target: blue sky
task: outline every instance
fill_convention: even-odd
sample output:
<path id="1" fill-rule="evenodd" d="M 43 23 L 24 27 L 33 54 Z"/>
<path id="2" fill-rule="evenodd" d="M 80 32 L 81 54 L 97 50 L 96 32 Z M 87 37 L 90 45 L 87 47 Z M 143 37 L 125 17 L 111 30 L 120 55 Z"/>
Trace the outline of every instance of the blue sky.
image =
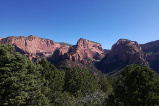
<path id="1" fill-rule="evenodd" d="M 159 0 L 0 0 L 0 36 L 3 38 L 10 36 L 25 36 L 34 35 L 39 37 L 44 38 L 50 39 L 56 42 L 64 42 L 72 44 L 76 44 L 76 43 L 79 38 L 83 38 L 100 43 L 101 43 L 103 48 L 110 49 L 113 44 L 117 42 L 118 39 L 123 38 L 131 40 L 136 41 L 141 44 L 145 43 L 159 39 Z"/>

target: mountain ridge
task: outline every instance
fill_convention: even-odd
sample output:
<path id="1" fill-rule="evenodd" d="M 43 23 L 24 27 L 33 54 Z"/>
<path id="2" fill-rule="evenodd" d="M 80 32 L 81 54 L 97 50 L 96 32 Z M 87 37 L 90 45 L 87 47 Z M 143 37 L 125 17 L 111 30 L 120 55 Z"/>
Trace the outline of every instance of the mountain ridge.
<path id="1" fill-rule="evenodd" d="M 61 63 L 60 61 L 68 60 L 74 62 L 73 64 L 76 64 L 76 62 L 79 62 L 86 65 L 91 64 L 95 68 L 92 64 L 96 64 L 96 68 L 102 72 L 107 73 L 112 72 L 115 70 L 119 70 L 124 67 L 131 64 L 141 64 L 146 65 L 158 72 L 159 71 L 159 67 L 154 63 L 159 63 L 159 55 L 158 57 L 159 51 L 159 40 L 154 41 L 146 43 L 147 44 L 139 44 L 135 41 L 133 41 L 126 39 L 120 39 L 112 46 L 111 50 L 105 49 L 103 49 L 101 44 L 96 42 L 81 38 L 77 41 L 76 45 L 71 45 L 67 43 L 63 42 L 61 44 L 59 43 L 55 43 L 53 40 L 41 38 L 38 37 L 33 35 L 31 35 L 27 37 L 21 36 L 16 37 L 12 36 L 5 38 L 0 38 L 0 43 L 6 44 L 10 44 L 14 46 L 15 46 L 15 51 L 27 55 L 29 59 L 36 61 L 40 61 L 41 58 L 45 58 L 54 63 L 58 62 Z"/>

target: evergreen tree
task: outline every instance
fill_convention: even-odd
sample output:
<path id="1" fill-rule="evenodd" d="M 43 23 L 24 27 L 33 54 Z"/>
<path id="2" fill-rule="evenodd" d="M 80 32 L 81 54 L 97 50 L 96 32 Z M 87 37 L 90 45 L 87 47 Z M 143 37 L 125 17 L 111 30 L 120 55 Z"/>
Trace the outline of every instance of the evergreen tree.
<path id="1" fill-rule="evenodd" d="M 107 105 L 116 106 L 155 106 L 159 105 L 159 81 L 155 74 L 151 69 L 146 66 L 138 65 L 130 65 L 125 68 L 122 73 L 114 88 L 114 95 L 110 95 L 108 100 L 106 101 L 107 103 Z"/>
<path id="2" fill-rule="evenodd" d="M 56 69 L 56 67 L 50 63 L 45 59 L 42 59 L 39 63 L 42 67 L 41 71 L 40 71 L 42 78 L 46 80 L 47 83 L 45 84 L 48 88 L 48 90 L 47 90 L 48 92 L 44 92 L 44 93 L 49 99 L 52 104 L 56 101 L 54 100 L 58 98 L 59 97 L 55 95 L 58 94 L 63 94 L 59 92 L 63 91 L 64 82 L 65 72 L 62 70 L 60 70 Z"/>
<path id="3" fill-rule="evenodd" d="M 66 70 L 65 79 L 65 83 L 64 90 L 65 90 L 76 96 L 84 96 L 90 93 L 92 93 L 96 90 L 98 89 L 98 79 L 96 77 L 89 73 L 89 71 L 85 69 L 75 69 L 67 68 Z"/>
<path id="4" fill-rule="evenodd" d="M 42 89 L 44 82 L 44 80 L 41 80 L 39 70 L 40 67 L 33 63 L 24 56 L 18 53 L 14 53 L 13 51 L 13 47 L 10 45 L 4 45 L 0 44 L 0 104 L 1 106 L 5 105 L 10 106 L 31 105 L 49 105 L 49 102 L 46 96 L 42 93 Z"/>
<path id="5" fill-rule="evenodd" d="M 105 92 L 111 92 L 112 91 L 112 87 L 107 78 L 105 77 L 101 78 L 100 78 L 99 82 L 98 82 L 101 87 L 101 90 Z"/>

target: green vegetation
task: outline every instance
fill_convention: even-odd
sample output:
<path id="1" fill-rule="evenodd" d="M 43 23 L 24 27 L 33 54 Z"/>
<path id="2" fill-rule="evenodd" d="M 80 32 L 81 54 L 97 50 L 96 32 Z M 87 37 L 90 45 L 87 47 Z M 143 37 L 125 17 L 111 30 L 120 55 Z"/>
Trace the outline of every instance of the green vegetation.
<path id="1" fill-rule="evenodd" d="M 64 89 L 69 92 L 75 96 L 84 96 L 88 94 L 92 93 L 98 89 L 98 79 L 91 74 L 90 74 L 88 70 L 76 69 L 67 68 L 66 70 L 65 83 Z"/>
<path id="2" fill-rule="evenodd" d="M 56 42 L 59 43 L 61 45 L 65 45 L 70 47 L 74 46 L 73 45 L 63 42 Z"/>
<path id="3" fill-rule="evenodd" d="M 9 106 L 13 106 L 18 105 L 16 106 L 23 105 L 48 105 L 49 103 L 48 99 L 47 98 L 42 91 L 42 89 L 44 89 L 45 80 L 40 78 L 41 76 L 39 72 L 41 69 L 39 65 L 36 65 L 29 60 L 24 56 L 18 53 L 13 53 L 13 47 L 9 45 L 0 45 L 0 104 L 1 106 L 5 105 Z"/>
<path id="4" fill-rule="evenodd" d="M 25 56 L 18 53 L 13 52 L 14 48 L 10 45 L 4 45 L 0 44 L 0 106 L 105 106 L 103 105 L 110 106 L 155 106 L 159 105 L 159 79 L 156 77 L 154 72 L 147 67 L 138 65 L 132 65 L 125 68 L 122 72 L 121 76 L 115 79 L 111 77 L 107 76 L 101 78 L 94 76 L 86 69 L 75 68 L 71 68 L 67 67 L 62 70 L 58 70 L 55 66 L 48 62 L 47 60 L 43 59 L 38 63 L 34 63 Z"/>
<path id="5" fill-rule="evenodd" d="M 114 86 L 114 90 L 113 94 L 109 96 L 109 97 L 106 101 L 107 105 L 116 106 L 158 106 L 159 104 L 159 80 L 156 76 L 155 74 L 152 70 L 145 66 L 137 65 L 130 65 L 132 66 L 128 66 L 123 70 L 121 75 L 116 82 Z"/>

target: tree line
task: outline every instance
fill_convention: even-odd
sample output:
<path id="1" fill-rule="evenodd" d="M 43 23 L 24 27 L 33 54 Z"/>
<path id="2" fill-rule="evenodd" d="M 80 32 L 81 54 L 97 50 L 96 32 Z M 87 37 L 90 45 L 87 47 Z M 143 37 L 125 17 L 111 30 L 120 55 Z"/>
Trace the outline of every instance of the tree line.
<path id="1" fill-rule="evenodd" d="M 55 66 L 50 63 L 45 59 L 43 59 L 37 63 L 35 63 L 28 59 L 25 55 L 21 55 L 20 53 L 14 52 L 14 46 L 8 45 L 0 44 L 0 106 L 155 106 L 159 105 L 159 80 L 155 73 L 149 68 L 145 66 L 139 65 L 131 65 L 126 67 L 118 78 L 114 78 L 107 76 L 101 78 L 92 75 L 89 71 L 85 69 L 75 68 L 71 68 L 67 67 L 62 70 L 57 69 Z"/>

